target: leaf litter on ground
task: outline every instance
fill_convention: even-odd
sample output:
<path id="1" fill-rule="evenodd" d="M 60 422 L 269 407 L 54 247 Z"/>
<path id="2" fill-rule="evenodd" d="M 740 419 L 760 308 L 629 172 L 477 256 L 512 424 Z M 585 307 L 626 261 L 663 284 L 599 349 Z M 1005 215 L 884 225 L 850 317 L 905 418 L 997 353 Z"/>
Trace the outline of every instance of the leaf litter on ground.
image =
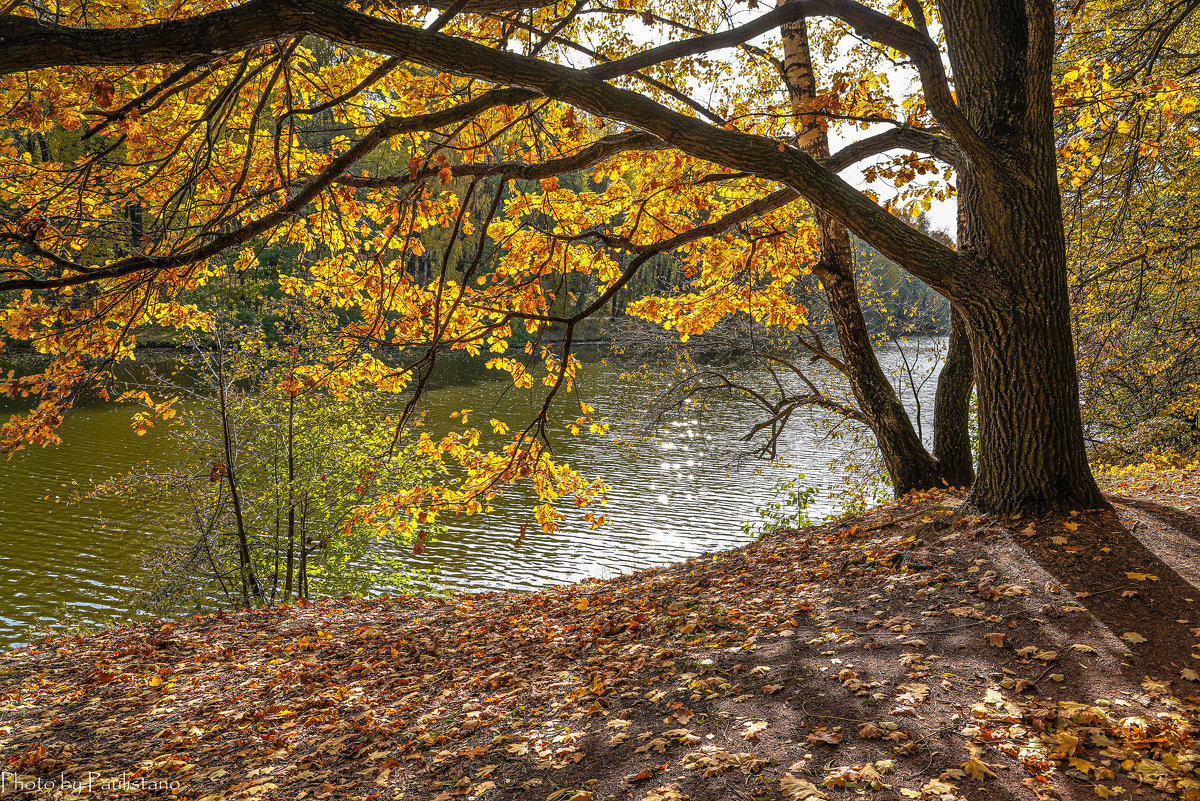
<path id="1" fill-rule="evenodd" d="M 33 795 L 65 798 L 87 778 L 90 798 L 183 797 L 190 799 L 524 799 L 552 801 L 760 798 L 817 799 L 867 793 L 891 798 L 1083 798 L 1157 795 L 1199 800 L 1196 679 L 1190 649 L 1197 640 L 1187 567 L 1200 524 L 1182 499 L 1200 500 L 1200 476 L 1181 472 L 1171 508 L 1122 483 L 1117 515 L 1040 519 L 975 519 L 955 512 L 960 496 L 947 492 L 920 493 L 839 523 L 771 534 L 752 545 L 658 569 L 538 592 L 334 601 L 216 615 L 47 640 L 0 657 L 0 771 L 24 781 L 69 781 Z"/>

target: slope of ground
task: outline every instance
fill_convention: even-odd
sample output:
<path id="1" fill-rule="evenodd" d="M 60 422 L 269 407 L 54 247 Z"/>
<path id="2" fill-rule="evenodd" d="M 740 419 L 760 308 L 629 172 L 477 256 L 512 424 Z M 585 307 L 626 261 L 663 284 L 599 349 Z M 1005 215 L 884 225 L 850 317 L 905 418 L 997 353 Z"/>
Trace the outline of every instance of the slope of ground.
<path id="1" fill-rule="evenodd" d="M 977 519 L 957 514 L 954 494 L 916 495 L 840 523 L 768 536 L 753 545 L 659 569 L 537 593 L 342 601 L 224 615 L 52 640 L 0 657 L 0 794 L 50 798 L 363 799 L 586 801 L 590 799 L 818 799 L 824 797 L 1026 799 L 1200 797 L 1197 697 L 1200 673 L 1200 473 L 1109 479 L 1117 513 L 1037 520 Z"/>

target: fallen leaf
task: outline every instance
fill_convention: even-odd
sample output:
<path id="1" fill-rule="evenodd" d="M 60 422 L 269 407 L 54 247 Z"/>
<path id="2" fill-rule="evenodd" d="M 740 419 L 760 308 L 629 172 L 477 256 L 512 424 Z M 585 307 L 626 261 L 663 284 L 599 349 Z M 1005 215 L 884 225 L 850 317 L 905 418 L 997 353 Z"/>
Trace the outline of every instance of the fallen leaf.
<path id="1" fill-rule="evenodd" d="M 869 722 L 862 725 L 858 730 L 859 736 L 865 739 L 881 739 L 886 735 L 886 731 L 872 723 Z"/>
<path id="2" fill-rule="evenodd" d="M 928 686 L 924 684 L 912 683 L 900 684 L 897 689 L 901 690 L 902 694 L 896 700 L 903 704 L 916 704 L 924 701 L 928 694 Z"/>
<path id="3" fill-rule="evenodd" d="M 976 758 L 972 758 L 963 763 L 963 769 L 967 774 L 976 779 L 981 781 L 989 777 L 995 777 L 995 773 L 990 768 L 987 764 Z"/>
<path id="4" fill-rule="evenodd" d="M 784 798 L 790 801 L 827 801 L 827 796 L 823 793 L 812 783 L 787 773 L 780 780 L 780 791 Z"/>
<path id="5" fill-rule="evenodd" d="M 644 796 L 642 801 L 684 801 L 690 797 L 678 790 L 677 785 L 669 784 L 656 788 Z"/>
<path id="6" fill-rule="evenodd" d="M 694 744 L 699 742 L 701 738 L 685 728 L 671 730 L 664 732 L 664 736 L 672 739 L 679 743 L 689 745 Z"/>
<path id="7" fill-rule="evenodd" d="M 668 741 L 660 737 L 656 737 L 647 741 L 642 745 L 635 749 L 635 753 L 643 753 L 652 750 L 663 753 L 669 745 Z"/>
<path id="8" fill-rule="evenodd" d="M 806 739 L 809 745 L 824 744 L 836 745 L 842 742 L 843 736 L 840 731 L 831 730 L 822 725 L 817 725 L 813 731 L 807 735 Z"/>
<path id="9" fill-rule="evenodd" d="M 757 741 L 761 732 L 768 727 L 768 723 L 763 721 L 757 721 L 747 724 L 746 728 L 742 735 L 744 739 L 752 742 Z"/>
<path id="10" fill-rule="evenodd" d="M 922 793 L 932 795 L 939 795 L 953 793 L 957 788 L 939 777 L 928 782 L 921 788 Z"/>
<path id="11" fill-rule="evenodd" d="M 1090 775 L 1091 772 L 1095 770 L 1095 766 L 1091 761 L 1072 756 L 1068 761 L 1071 767 L 1086 775 Z"/>

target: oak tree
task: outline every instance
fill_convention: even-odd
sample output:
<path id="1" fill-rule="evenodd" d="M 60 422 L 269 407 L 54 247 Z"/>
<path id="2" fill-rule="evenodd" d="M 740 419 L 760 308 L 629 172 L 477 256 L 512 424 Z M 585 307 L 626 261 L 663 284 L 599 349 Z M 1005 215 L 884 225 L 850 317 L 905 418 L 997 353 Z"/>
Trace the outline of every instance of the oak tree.
<path id="1" fill-rule="evenodd" d="M 959 343 L 969 342 L 970 366 L 948 390 L 947 409 L 964 406 L 972 374 L 977 388 L 980 452 L 971 504 L 996 514 L 1104 507 L 1086 462 L 1072 334 L 1053 113 L 1054 7 L 1036 2 L 905 2 L 877 7 L 849 0 L 794 0 L 769 11 L 720 3 L 458 0 L 441 8 L 316 0 L 251 0 L 240 4 L 52 6 L 16 2 L 0 20 L 0 70 L 10 129 L 3 184 L 5 332 L 57 357 L 50 370 L 11 382 L 10 391 L 38 394 L 42 405 L 4 430 L 11 442 L 45 440 L 88 375 L 129 352 L 141 324 L 203 325 L 185 297 L 217 272 L 248 268 L 262 247 L 287 242 L 305 249 L 303 269 L 282 278 L 287 291 L 325 300 L 347 314 L 340 365 L 400 386 L 423 387 L 439 350 L 492 351 L 489 365 L 530 386 L 540 363 L 550 398 L 573 380 L 570 346 L 578 322 L 601 310 L 649 261 L 673 253 L 687 280 L 686 291 L 642 299 L 636 311 L 688 337 L 732 313 L 790 328 L 804 323 L 788 287 L 811 268 L 838 305 L 856 304 L 839 266 L 847 229 L 952 301 Z M 476 432 L 447 445 L 490 486 L 498 475 L 540 475 L 547 496 L 587 498 L 582 483 L 548 464 L 538 436 L 519 436 L 498 453 L 481 453 Z M 890 208 L 928 200 L 922 176 L 953 170 L 960 208 L 957 250 L 913 228 Z M 908 438 L 887 394 L 874 396 L 869 359 L 854 381 L 857 398 L 893 443 Z M 902 185 L 890 201 L 845 182 L 837 172 L 871 157 L 898 152 L 870 174 Z M 566 314 L 554 300 L 582 273 L 596 277 L 594 297 Z M 563 346 L 510 349 L 517 326 L 536 333 L 560 325 Z M 837 120 L 866 129 L 865 135 L 831 154 L 823 132 Z M 421 235 L 436 227 L 475 245 L 426 255 Z M 838 317 L 843 347 L 862 357 L 853 313 Z M 377 359 L 379 345 L 425 354 L 399 368 Z M 900 453 L 923 483 L 938 466 L 913 448 Z M 804 26 L 820 31 L 819 62 L 798 47 Z M 414 280 L 411 259 L 432 256 L 428 281 Z M 547 402 L 528 434 L 543 434 Z"/>

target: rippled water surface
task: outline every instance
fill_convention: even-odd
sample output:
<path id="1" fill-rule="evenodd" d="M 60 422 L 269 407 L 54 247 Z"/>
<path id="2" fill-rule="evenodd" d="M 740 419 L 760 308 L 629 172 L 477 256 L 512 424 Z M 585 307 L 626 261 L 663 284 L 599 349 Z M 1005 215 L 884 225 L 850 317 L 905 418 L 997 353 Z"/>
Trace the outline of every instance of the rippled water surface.
<path id="1" fill-rule="evenodd" d="M 450 590 L 526 590 L 588 577 L 605 577 L 746 543 L 742 523 L 758 519 L 756 510 L 771 499 L 774 483 L 799 471 L 818 492 L 817 501 L 807 512 L 815 520 L 840 510 L 831 496 L 843 481 L 840 472 L 829 467 L 848 446 L 812 418 L 795 418 L 784 436 L 787 467 L 773 468 L 760 461 L 730 462 L 729 445 L 747 431 L 746 409 L 734 403 L 716 403 L 702 413 L 680 416 L 653 438 L 613 447 L 614 437 L 626 439 L 641 429 L 640 415 L 652 390 L 620 380 L 620 367 L 598 362 L 585 365 L 579 380 L 581 396 L 613 424 L 610 434 L 556 439 L 558 453 L 584 474 L 602 476 L 611 487 L 607 509 L 610 524 L 596 531 L 570 515 L 558 533 L 543 534 L 532 524 L 520 545 L 514 545 L 523 522 L 532 521 L 530 493 L 511 488 L 490 516 L 451 521 L 451 533 L 408 562 L 418 569 L 437 569 L 437 583 Z M 126 614 L 125 596 L 147 569 L 138 558 L 148 540 L 168 535 L 149 523 L 133 529 L 120 525 L 125 510 L 108 502 L 60 503 L 92 480 L 104 480 L 142 463 L 163 463 L 171 458 L 168 439 L 156 430 L 137 438 L 129 426 L 130 408 L 94 404 L 76 411 L 63 426 L 63 445 L 27 449 L 0 466 L 0 643 L 27 640 L 31 628 L 63 619 L 91 623 Z M 434 415 L 464 408 L 517 425 L 528 421 L 534 397 L 508 392 L 498 401 L 500 385 L 483 381 L 440 387 L 429 396 Z M 934 381 L 928 381 L 922 393 L 927 438 Z"/>

